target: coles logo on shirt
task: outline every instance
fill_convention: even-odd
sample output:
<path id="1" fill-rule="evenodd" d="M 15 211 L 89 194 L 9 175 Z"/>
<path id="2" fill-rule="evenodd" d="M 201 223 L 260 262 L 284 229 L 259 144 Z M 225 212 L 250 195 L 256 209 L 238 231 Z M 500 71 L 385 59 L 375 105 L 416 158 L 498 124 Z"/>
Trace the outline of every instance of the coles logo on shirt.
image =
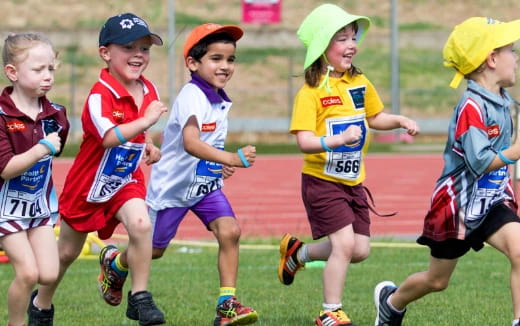
<path id="1" fill-rule="evenodd" d="M 491 138 L 500 136 L 500 129 L 498 125 L 491 125 L 493 126 L 488 126 L 487 133 L 488 133 L 488 137 Z"/>
<path id="2" fill-rule="evenodd" d="M 122 122 L 124 119 L 124 111 L 119 110 L 117 109 L 113 109 L 112 114 L 113 118 L 118 122 Z"/>
<path id="3" fill-rule="evenodd" d="M 338 96 L 330 96 L 328 97 L 320 98 L 321 103 L 323 108 L 330 106 L 337 105 L 341 105 L 343 104 L 341 98 Z"/>
<path id="4" fill-rule="evenodd" d="M 16 120 L 12 121 L 10 121 L 6 123 L 6 125 L 8 132 L 21 132 L 25 130 L 26 129 L 26 125 L 22 121 Z"/>
<path id="5" fill-rule="evenodd" d="M 203 123 L 202 126 L 201 131 L 204 132 L 212 132 L 216 130 L 216 122 L 213 122 L 209 123 Z"/>

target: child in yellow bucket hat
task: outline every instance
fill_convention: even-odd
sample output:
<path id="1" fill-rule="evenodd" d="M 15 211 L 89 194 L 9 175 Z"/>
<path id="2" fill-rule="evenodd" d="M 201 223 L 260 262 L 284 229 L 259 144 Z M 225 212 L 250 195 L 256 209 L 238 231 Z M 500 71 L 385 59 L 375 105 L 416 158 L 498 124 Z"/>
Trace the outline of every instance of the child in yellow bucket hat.
<path id="1" fill-rule="evenodd" d="M 365 177 L 364 159 L 370 141 L 369 128 L 384 130 L 403 128 L 412 136 L 418 132 L 417 124 L 406 117 L 383 112 L 383 105 L 374 87 L 352 62 L 370 24 L 368 17 L 352 15 L 336 5 L 324 4 L 314 9 L 303 21 L 296 34 L 307 48 L 304 66 L 305 72 L 305 84 L 296 95 L 290 130 L 296 136 L 299 148 L 305 154 L 302 175 L 302 194 L 314 240 L 323 239 L 323 241 L 305 244 L 290 234 L 285 235 L 280 244 L 280 258 L 278 272 L 280 282 L 286 285 L 292 284 L 296 272 L 309 261 L 326 261 L 323 274 L 324 300 L 316 324 L 320 326 L 353 325 L 342 308 L 342 296 L 349 263 L 361 262 L 367 258 L 370 250 L 370 223 L 366 189 L 363 185 Z"/>
<path id="2" fill-rule="evenodd" d="M 514 42 L 520 39 L 520 20 L 505 22 L 483 17 L 473 17 L 456 26 L 446 42 L 443 53 L 445 66 L 454 68 L 456 72 L 450 86 L 456 89 L 463 78 L 467 78 L 467 87 L 456 107 L 449 126 L 448 139 L 444 153 L 444 168 L 434 190 L 430 209 L 425 217 L 423 232 L 416 242 L 430 248 L 430 264 L 428 270 L 410 275 L 398 288 L 392 281 L 381 282 L 375 287 L 374 298 L 377 311 L 375 325 L 400 325 L 408 304 L 430 293 L 446 289 L 458 260 L 471 249 L 478 251 L 487 243 L 506 255 L 511 265 L 510 285 L 513 305 L 513 326 L 520 326 L 520 243 L 517 238 L 520 233 L 520 219 L 517 214 L 517 204 L 507 167 L 520 159 L 520 142 L 519 137 L 512 145 L 513 126 L 509 106 L 515 102 L 505 89 L 515 84 L 518 56 L 513 48 Z"/>

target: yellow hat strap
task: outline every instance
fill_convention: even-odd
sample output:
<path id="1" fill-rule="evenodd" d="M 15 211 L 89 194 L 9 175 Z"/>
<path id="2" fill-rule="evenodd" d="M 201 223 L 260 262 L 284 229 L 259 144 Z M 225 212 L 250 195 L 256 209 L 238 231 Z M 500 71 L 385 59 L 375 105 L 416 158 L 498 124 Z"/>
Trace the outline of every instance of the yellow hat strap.
<path id="1" fill-rule="evenodd" d="M 463 74 L 457 70 L 449 86 L 452 88 L 456 89 L 457 88 L 464 77 L 464 74 Z"/>
<path id="2" fill-rule="evenodd" d="M 318 87 L 318 89 L 325 88 L 325 89 L 328 93 L 332 93 L 332 91 L 330 87 L 330 82 L 329 78 L 330 72 L 334 70 L 334 68 L 329 62 L 324 53 L 323 56 L 323 57 L 325 61 L 327 64 L 327 71 L 323 80 Z"/>

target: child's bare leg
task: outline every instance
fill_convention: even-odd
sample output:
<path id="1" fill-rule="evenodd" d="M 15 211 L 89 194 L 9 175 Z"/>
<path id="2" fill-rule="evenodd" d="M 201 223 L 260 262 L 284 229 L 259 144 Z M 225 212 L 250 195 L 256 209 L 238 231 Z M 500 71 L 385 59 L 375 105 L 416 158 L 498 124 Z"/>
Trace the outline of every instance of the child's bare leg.
<path id="1" fill-rule="evenodd" d="M 142 291 L 146 291 L 148 284 L 152 254 L 151 228 L 151 224 L 145 202 L 141 199 L 135 198 L 126 202 L 119 210 L 116 216 L 124 225 L 129 236 L 129 241 L 127 249 L 123 251 L 120 258 L 123 265 L 128 266 L 131 274 L 132 286 L 132 294 Z"/>
<path id="2" fill-rule="evenodd" d="M 71 228 L 63 219 L 60 224 L 60 232 L 57 247 L 58 245 L 59 265 L 59 272 L 58 277 L 54 282 L 40 286 L 35 301 L 36 306 L 41 309 L 51 309 L 52 298 L 60 282 L 70 265 L 74 262 L 81 252 L 83 245 L 88 234 L 86 233 L 78 232 Z"/>
<path id="3" fill-rule="evenodd" d="M 430 256 L 430 262 L 429 269 L 423 272 L 419 272 L 411 275 L 406 279 L 390 297 L 390 302 L 393 307 L 399 310 L 403 310 L 408 304 L 430 293 L 444 290 L 448 286 L 449 281 L 458 261 L 457 259 L 438 259 Z"/>
<path id="4" fill-rule="evenodd" d="M 239 254 L 239 242 L 241 231 L 234 217 L 221 217 L 211 222 L 209 226 L 213 232 L 219 244 L 218 255 L 218 267 L 221 287 L 236 287 L 236 283 L 238 270 Z"/>

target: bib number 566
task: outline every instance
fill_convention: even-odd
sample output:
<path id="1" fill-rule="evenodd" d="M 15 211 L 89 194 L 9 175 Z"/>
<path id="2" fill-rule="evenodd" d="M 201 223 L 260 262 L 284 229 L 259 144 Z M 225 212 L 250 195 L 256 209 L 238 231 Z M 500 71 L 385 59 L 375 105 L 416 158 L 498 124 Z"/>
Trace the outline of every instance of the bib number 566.
<path id="1" fill-rule="evenodd" d="M 360 165 L 360 161 L 358 160 L 342 160 L 336 162 L 335 172 L 340 173 L 358 173 L 359 171 Z"/>

